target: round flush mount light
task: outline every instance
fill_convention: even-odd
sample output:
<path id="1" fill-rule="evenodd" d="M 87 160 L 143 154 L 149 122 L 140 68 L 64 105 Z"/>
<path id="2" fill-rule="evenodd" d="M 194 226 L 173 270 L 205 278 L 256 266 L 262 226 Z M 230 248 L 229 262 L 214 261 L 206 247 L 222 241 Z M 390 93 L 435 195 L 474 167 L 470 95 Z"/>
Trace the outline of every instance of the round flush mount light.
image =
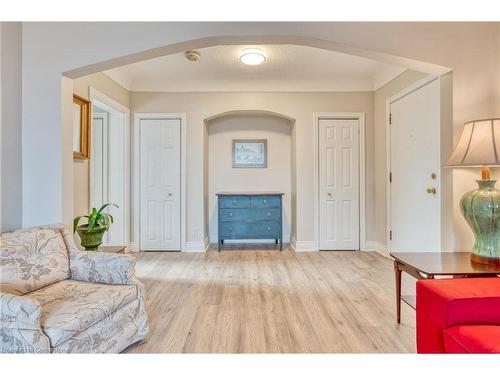
<path id="1" fill-rule="evenodd" d="M 257 65 L 261 64 L 266 61 L 266 57 L 263 51 L 259 49 L 253 48 L 249 49 L 247 49 L 243 50 L 240 54 L 240 58 L 239 58 L 242 63 L 248 65 Z"/>

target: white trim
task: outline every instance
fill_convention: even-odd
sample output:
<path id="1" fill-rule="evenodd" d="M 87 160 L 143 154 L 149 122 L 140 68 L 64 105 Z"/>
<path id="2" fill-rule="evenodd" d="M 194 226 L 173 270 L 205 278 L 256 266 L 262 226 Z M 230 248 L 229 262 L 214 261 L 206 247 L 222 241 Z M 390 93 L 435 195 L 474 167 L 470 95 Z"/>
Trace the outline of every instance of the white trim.
<path id="1" fill-rule="evenodd" d="M 374 251 L 384 256 L 385 257 L 389 257 L 389 253 L 386 246 L 378 242 L 374 241 L 365 241 L 365 247 L 361 250 L 364 251 Z"/>
<path id="2" fill-rule="evenodd" d="M 186 113 L 134 113 L 133 142 L 133 189 L 134 187 L 133 200 L 134 204 L 132 209 L 134 242 L 138 243 L 138 251 L 140 251 L 140 239 L 139 235 L 140 215 L 140 174 L 139 135 L 139 127 L 141 119 L 180 119 L 181 123 L 181 205 L 180 224 L 181 230 L 180 247 L 180 251 L 188 251 L 186 247 L 186 212 L 187 192 L 186 185 L 187 137 L 187 132 Z M 189 242 L 192 244 L 195 242 Z"/>
<path id="3" fill-rule="evenodd" d="M 203 241 L 198 241 L 186 242 L 184 252 L 206 252 L 208 249 L 210 244 L 207 236 Z"/>
<path id="4" fill-rule="evenodd" d="M 430 83 L 439 78 L 437 75 L 430 75 L 412 84 L 386 100 L 386 114 L 385 118 L 386 140 L 386 245 L 386 251 L 388 255 L 391 250 L 390 229 L 391 231 L 391 184 L 389 180 L 389 176 L 391 169 L 391 133 L 389 119 L 390 121 L 391 104 L 400 99 L 406 96 Z"/>
<path id="5" fill-rule="evenodd" d="M 108 105 L 114 109 L 115 109 L 123 113 L 130 113 L 130 109 L 124 105 L 120 103 L 114 99 L 103 93 L 91 86 L 89 88 L 89 100 L 95 99 Z"/>
<path id="6" fill-rule="evenodd" d="M 125 153 L 123 170 L 124 170 L 123 180 L 124 188 L 124 222 L 125 226 L 124 231 L 124 236 L 127 246 L 130 247 L 131 239 L 131 190 L 130 181 L 131 175 L 130 171 L 131 165 L 130 120 L 130 109 L 107 95 L 99 91 L 93 87 L 89 85 L 89 99 L 92 103 L 96 100 L 102 104 L 105 110 L 109 107 L 108 109 L 120 112 L 124 115 L 124 149 Z M 89 171 L 91 177 L 92 175 L 92 163 L 89 163 Z M 91 106 L 91 120 L 92 118 L 92 104 Z"/>
<path id="7" fill-rule="evenodd" d="M 366 190 L 365 151 L 366 147 L 365 134 L 365 113 L 361 112 L 313 112 L 313 152 L 314 166 L 313 189 L 314 203 L 313 207 L 314 227 L 314 249 L 319 251 L 319 120 L 323 118 L 344 119 L 353 118 L 359 120 L 359 245 L 361 250 L 365 247 L 366 237 L 366 209 L 365 204 Z"/>
<path id="8" fill-rule="evenodd" d="M 299 252 L 313 252 L 318 251 L 318 250 L 316 246 L 315 241 L 298 241 L 293 237 L 292 236 L 290 243 L 290 245 L 294 251 Z"/>
<path id="9" fill-rule="evenodd" d="M 138 246 L 139 245 L 135 242 L 130 242 L 128 247 L 128 251 L 131 252 L 137 252 L 139 251 Z"/>

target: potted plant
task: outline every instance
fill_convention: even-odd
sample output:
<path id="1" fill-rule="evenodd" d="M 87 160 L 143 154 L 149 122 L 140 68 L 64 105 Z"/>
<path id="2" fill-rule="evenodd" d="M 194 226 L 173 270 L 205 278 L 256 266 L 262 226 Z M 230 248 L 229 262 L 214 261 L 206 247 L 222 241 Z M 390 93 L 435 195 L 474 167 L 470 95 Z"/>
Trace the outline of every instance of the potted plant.
<path id="1" fill-rule="evenodd" d="M 113 222 L 113 215 L 103 212 L 104 209 L 109 206 L 114 206 L 118 208 L 117 204 L 107 203 L 100 207 L 99 210 L 93 207 L 90 213 L 91 214 L 75 217 L 73 221 L 73 233 L 77 232 L 81 240 L 81 244 L 86 250 L 95 251 L 102 243 L 103 236 Z M 82 218 L 87 218 L 88 223 L 83 225 L 78 226 L 79 222 Z"/>

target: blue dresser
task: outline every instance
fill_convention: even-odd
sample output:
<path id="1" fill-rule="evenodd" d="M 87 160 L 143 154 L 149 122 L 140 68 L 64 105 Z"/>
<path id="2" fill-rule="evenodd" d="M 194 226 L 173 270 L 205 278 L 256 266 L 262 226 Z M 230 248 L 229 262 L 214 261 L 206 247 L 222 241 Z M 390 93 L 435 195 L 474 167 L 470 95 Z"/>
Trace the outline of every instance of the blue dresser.
<path id="1" fill-rule="evenodd" d="M 274 239 L 276 243 L 280 242 L 280 250 L 282 250 L 282 199 L 283 193 L 275 192 L 244 192 L 240 193 L 230 192 L 222 192 L 217 194 L 218 198 L 218 251 L 226 239 L 236 239 L 240 240 L 249 239 Z"/>

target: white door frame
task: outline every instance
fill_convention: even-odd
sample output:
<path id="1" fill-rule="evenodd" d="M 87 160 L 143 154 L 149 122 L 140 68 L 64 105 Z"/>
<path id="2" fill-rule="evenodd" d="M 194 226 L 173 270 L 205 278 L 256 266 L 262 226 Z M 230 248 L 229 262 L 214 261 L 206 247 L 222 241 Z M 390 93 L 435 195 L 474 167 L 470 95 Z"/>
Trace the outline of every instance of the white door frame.
<path id="1" fill-rule="evenodd" d="M 319 221 L 319 130 L 319 120 L 324 119 L 354 119 L 359 121 L 359 243 L 360 249 L 365 249 L 366 245 L 366 218 L 365 197 L 366 193 L 365 170 L 365 113 L 361 112 L 313 112 L 313 132 L 314 136 L 313 144 L 314 174 L 313 180 L 314 212 L 314 250 L 319 251 L 320 236 Z"/>
<path id="2" fill-rule="evenodd" d="M 133 206 L 131 212 L 133 218 L 132 222 L 133 226 L 133 239 L 131 247 L 134 251 L 140 251 L 140 151 L 140 133 L 139 128 L 141 119 L 179 119 L 181 123 L 180 128 L 180 132 L 181 138 L 180 142 L 181 148 L 181 172 L 180 227 L 180 251 L 186 251 L 186 184 L 186 164 L 187 156 L 186 147 L 187 143 L 186 132 L 186 113 L 134 113 L 133 144 L 133 170 L 132 174 L 133 182 Z"/>
<path id="3" fill-rule="evenodd" d="M 430 75 L 412 84 L 386 100 L 386 143 L 386 203 L 387 201 L 386 210 L 386 252 L 388 255 L 391 250 L 390 229 L 391 231 L 391 184 L 390 180 L 391 162 L 391 149 L 392 151 L 391 143 L 390 118 L 391 104 L 396 101 L 408 95 L 432 82 L 437 79 L 439 79 L 439 76 L 434 75 Z"/>
<path id="4" fill-rule="evenodd" d="M 89 99 L 91 103 L 98 102 L 98 106 L 105 110 L 114 111 L 118 111 L 124 115 L 124 157 L 124 164 L 123 168 L 124 172 L 123 176 L 124 196 L 124 205 L 123 209 L 124 217 L 124 236 L 126 243 L 123 245 L 130 246 L 131 238 L 131 219 L 130 204 L 131 200 L 130 185 L 130 159 L 131 155 L 130 150 L 130 109 L 105 94 L 90 86 L 89 89 Z M 90 182 L 89 200 L 93 201 L 92 193 L 93 189 L 93 170 L 92 163 L 89 163 L 89 184 Z M 92 106 L 91 104 L 91 120 L 92 118 Z"/>

